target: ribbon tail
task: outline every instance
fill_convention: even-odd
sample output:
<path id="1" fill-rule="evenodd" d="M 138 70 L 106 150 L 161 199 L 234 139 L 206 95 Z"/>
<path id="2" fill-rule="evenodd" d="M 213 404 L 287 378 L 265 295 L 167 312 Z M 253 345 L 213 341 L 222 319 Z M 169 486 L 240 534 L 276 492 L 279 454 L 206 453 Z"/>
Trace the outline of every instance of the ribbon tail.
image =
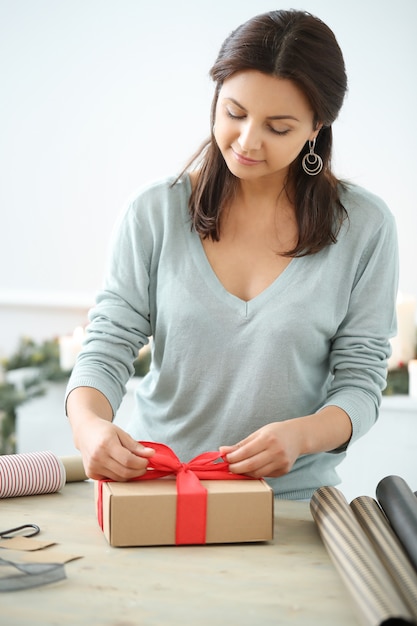
<path id="1" fill-rule="evenodd" d="M 177 476 L 177 492 L 178 490 L 176 517 L 176 545 L 193 544 L 206 544 L 207 497 L 207 491 L 193 472 L 189 470 L 185 470 L 180 472 Z"/>
<path id="2" fill-rule="evenodd" d="M 97 487 L 98 491 L 97 498 L 97 515 L 98 523 L 102 531 L 104 529 L 103 512 L 103 481 L 99 479 Z"/>

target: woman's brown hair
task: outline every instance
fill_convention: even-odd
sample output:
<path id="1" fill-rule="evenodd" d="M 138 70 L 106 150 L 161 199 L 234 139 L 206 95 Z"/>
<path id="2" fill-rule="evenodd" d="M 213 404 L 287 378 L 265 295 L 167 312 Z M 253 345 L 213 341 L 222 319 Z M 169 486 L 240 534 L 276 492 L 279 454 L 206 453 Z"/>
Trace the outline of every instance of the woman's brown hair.
<path id="1" fill-rule="evenodd" d="M 295 207 L 299 235 L 297 245 L 291 250 L 285 252 L 286 256 L 300 256 L 315 253 L 335 241 L 345 213 L 339 198 L 340 181 L 331 172 L 332 125 L 341 108 L 347 88 L 347 81 L 342 53 L 333 33 L 322 21 L 308 13 L 294 10 L 282 10 L 267 13 L 254 17 L 233 31 L 223 43 L 216 61 L 210 71 L 210 76 L 216 83 L 211 113 L 211 123 L 213 128 L 218 95 L 224 81 L 235 73 L 247 70 L 256 70 L 269 75 L 291 80 L 301 89 L 308 99 L 314 112 L 314 125 L 323 124 L 317 138 L 315 151 L 323 159 L 323 169 L 317 176 L 310 176 L 304 172 L 301 164 L 303 157 L 308 151 L 308 141 L 294 162 L 290 166 L 286 187 L 286 191 Z M 198 179 L 190 198 L 189 206 L 193 227 L 201 237 L 220 240 L 220 217 L 222 210 L 233 197 L 238 181 L 228 169 L 212 132 L 211 136 L 189 162 L 184 171 L 197 163 L 199 171 Z"/>

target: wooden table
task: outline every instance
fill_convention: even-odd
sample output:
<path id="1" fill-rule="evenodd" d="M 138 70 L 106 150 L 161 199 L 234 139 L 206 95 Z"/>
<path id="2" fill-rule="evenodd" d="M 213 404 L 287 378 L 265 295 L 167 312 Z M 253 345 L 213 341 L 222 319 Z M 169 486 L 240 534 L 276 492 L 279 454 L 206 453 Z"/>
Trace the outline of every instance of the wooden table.
<path id="1" fill-rule="evenodd" d="M 276 501 L 275 539 L 272 543 L 168 547 L 113 548 L 108 545 L 96 521 L 92 482 L 66 484 L 61 493 L 0 500 L 0 528 L 4 529 L 31 521 L 41 526 L 41 534 L 35 538 L 58 542 L 56 549 L 84 557 L 65 564 L 67 580 L 28 590 L 0 593 L 0 623 L 6 625 L 75 625 L 152 626 L 201 625 L 256 626 L 260 625 L 351 626 L 359 624 L 354 607 L 320 539 L 306 502 Z M 0 550 L 0 556 L 6 557 L 7 550 Z"/>

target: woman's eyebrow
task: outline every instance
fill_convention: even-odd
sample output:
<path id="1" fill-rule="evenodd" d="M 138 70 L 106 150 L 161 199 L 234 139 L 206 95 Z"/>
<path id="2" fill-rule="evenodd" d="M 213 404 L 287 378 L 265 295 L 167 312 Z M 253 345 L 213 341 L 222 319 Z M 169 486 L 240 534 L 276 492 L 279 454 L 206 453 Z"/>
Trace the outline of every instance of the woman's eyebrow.
<path id="1" fill-rule="evenodd" d="M 269 116 L 265 119 L 272 120 L 281 120 L 290 119 L 299 122 L 299 119 L 292 115 L 288 114 L 284 114 L 282 115 L 277 115 Z M 236 100 L 234 98 L 230 97 L 226 97 L 225 99 L 230 101 L 232 102 L 241 109 L 246 112 L 247 112 L 246 108 Z"/>
<path id="2" fill-rule="evenodd" d="M 284 115 L 268 116 L 267 119 L 270 120 L 279 120 L 290 119 L 299 122 L 299 119 L 292 115 L 286 114 Z"/>

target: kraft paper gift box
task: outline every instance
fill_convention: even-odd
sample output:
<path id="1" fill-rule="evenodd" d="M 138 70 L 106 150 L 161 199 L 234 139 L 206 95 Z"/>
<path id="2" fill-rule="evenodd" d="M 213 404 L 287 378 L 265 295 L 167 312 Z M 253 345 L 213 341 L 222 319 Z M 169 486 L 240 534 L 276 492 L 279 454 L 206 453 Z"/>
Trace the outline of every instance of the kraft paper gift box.
<path id="1" fill-rule="evenodd" d="M 119 547 L 161 545 L 176 545 L 176 518 L 177 490 L 175 478 L 161 478 L 153 481 L 135 481 L 126 483 L 114 482 L 101 482 L 103 532 L 110 545 Z M 207 489 L 207 509 L 205 543 L 263 542 L 273 539 L 274 520 L 273 511 L 274 500 L 272 488 L 263 480 L 202 480 L 201 485 Z M 189 523 L 193 525 L 192 508 Z M 97 499 L 100 485 L 96 484 Z"/>
<path id="2" fill-rule="evenodd" d="M 136 546 L 254 542 L 261 542 L 273 539 L 274 521 L 274 495 L 270 486 L 262 479 L 250 479 L 229 473 L 227 463 L 218 458 L 218 453 L 209 452 L 199 456 L 188 463 L 181 463 L 169 447 L 157 443 L 141 442 L 146 446 L 155 448 L 157 452 L 149 461 L 148 470 L 144 476 L 129 482 L 97 481 L 95 489 L 98 519 L 105 536 L 110 545 L 119 547 Z"/>

